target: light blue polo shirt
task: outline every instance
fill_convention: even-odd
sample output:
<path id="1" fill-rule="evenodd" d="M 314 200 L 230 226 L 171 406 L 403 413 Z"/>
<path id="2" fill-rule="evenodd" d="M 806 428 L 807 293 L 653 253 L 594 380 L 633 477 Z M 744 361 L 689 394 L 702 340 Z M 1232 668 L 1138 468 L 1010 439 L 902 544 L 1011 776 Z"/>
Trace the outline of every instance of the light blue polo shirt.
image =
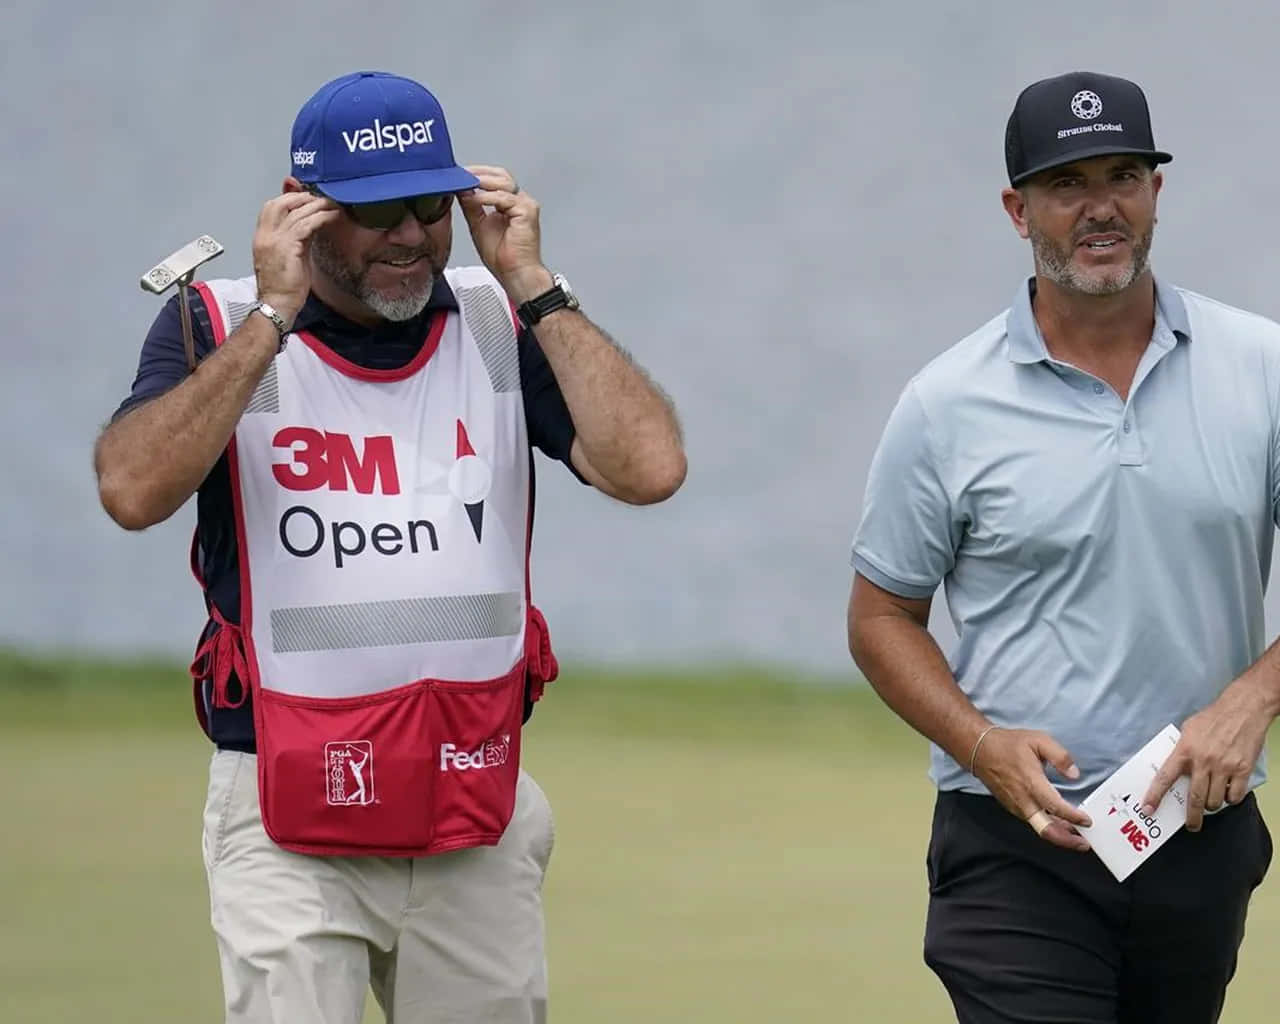
<path id="1" fill-rule="evenodd" d="M 928 597 L 942 582 L 958 639 L 950 664 L 961 689 L 995 724 L 1047 730 L 1067 747 L 1082 772 L 1078 783 L 1056 784 L 1068 799 L 1081 800 L 1165 725 L 1182 721 L 1214 700 L 1265 648 L 1263 603 L 1280 496 L 1280 325 L 1189 292 L 1157 283 L 1157 319 L 1127 402 L 1100 379 L 1050 358 L 1032 313 L 1030 281 L 1009 309 L 927 365 L 906 387 L 889 420 L 872 464 L 852 560 L 856 571 L 886 590 L 910 598 Z M 980 782 L 934 745 L 930 773 L 940 789 L 986 792 Z M 1265 754 L 1252 775 L 1256 786 L 1265 776 Z"/>

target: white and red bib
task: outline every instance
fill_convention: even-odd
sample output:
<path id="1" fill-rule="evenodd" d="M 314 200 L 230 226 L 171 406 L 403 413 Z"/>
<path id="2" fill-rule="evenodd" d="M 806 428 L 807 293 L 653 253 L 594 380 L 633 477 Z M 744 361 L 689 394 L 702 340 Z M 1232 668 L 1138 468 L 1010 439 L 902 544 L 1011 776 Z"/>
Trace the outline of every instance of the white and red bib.
<path id="1" fill-rule="evenodd" d="M 397 371 L 370 370 L 351 364 L 304 331 L 294 335 L 259 383 L 229 446 L 241 579 L 241 624 L 224 624 L 197 657 L 196 673 L 214 680 L 214 703 L 227 701 L 227 680 L 233 668 L 252 692 L 264 828 L 280 846 L 308 854 L 415 856 L 499 841 L 514 806 L 527 675 L 534 698 L 556 673 L 543 620 L 528 598 L 530 467 L 516 336 L 507 299 L 489 272 L 472 266 L 445 272 L 461 311 L 439 313 L 417 358 Z M 200 282 L 218 345 L 243 322 L 256 297 L 254 278 Z"/>

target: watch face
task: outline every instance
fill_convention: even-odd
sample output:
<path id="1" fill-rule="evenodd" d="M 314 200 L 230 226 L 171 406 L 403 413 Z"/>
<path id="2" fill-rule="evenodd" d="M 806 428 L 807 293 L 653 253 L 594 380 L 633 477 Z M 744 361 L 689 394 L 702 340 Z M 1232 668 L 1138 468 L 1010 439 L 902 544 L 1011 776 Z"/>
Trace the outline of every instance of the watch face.
<path id="1" fill-rule="evenodd" d="M 553 274 L 553 282 L 564 292 L 567 302 L 567 307 L 572 310 L 577 310 L 580 304 L 567 279 L 562 274 L 557 273 Z"/>

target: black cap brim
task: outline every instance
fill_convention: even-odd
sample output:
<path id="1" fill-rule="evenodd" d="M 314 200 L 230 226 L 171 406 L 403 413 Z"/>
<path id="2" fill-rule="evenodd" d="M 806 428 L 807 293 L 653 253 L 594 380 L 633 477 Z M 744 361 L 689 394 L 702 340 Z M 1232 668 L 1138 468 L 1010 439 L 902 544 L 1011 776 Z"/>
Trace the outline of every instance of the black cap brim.
<path id="1" fill-rule="evenodd" d="M 1027 170 L 1011 180 L 1011 185 L 1016 186 L 1039 173 L 1056 167 L 1065 166 L 1086 159 L 1110 155 L 1130 155 L 1143 157 L 1157 164 L 1169 163 L 1173 159 L 1172 155 L 1164 151 L 1136 149 L 1132 147 L 1112 145 L 1102 145 L 1074 151 L 1059 158 L 1048 161 Z"/>

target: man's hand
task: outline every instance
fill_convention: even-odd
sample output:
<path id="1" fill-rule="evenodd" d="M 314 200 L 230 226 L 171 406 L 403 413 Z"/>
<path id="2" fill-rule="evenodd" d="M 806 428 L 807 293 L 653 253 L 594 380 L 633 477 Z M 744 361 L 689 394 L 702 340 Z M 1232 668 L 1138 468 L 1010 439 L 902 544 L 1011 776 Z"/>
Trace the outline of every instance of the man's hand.
<path id="1" fill-rule="evenodd" d="M 520 190 L 514 176 L 503 168 L 475 164 L 466 168 L 479 179 L 480 186 L 471 192 L 459 194 L 459 203 L 471 233 L 477 253 L 486 266 L 503 285 L 509 298 L 518 305 L 546 291 L 553 285 L 551 273 L 541 264 L 539 206 L 531 196 Z"/>
<path id="2" fill-rule="evenodd" d="M 1065 778 L 1076 779 L 1080 774 L 1067 750 L 1047 733 L 1039 731 L 997 728 L 990 731 L 982 741 L 974 765 L 974 772 L 1006 810 L 1023 821 L 1029 822 L 1037 812 L 1044 811 L 1049 815 L 1049 825 L 1042 830 L 1033 823 L 1041 837 L 1052 844 L 1071 850 L 1088 851 L 1090 843 L 1071 826 L 1090 826 L 1092 822 L 1088 815 L 1065 800 L 1049 782 L 1044 767 L 1048 762 Z"/>
<path id="3" fill-rule="evenodd" d="M 1214 703 L 1186 720 L 1182 727 L 1179 741 L 1155 777 L 1144 798 L 1144 813 L 1152 814 L 1175 781 L 1186 774 L 1190 776 L 1186 828 L 1192 832 L 1200 830 L 1205 810 L 1216 811 L 1225 803 L 1239 803 L 1248 794 L 1250 777 L 1263 746 L 1272 717 L 1263 697 L 1242 679 L 1228 687 Z"/>
<path id="4" fill-rule="evenodd" d="M 341 216 L 341 208 L 329 198 L 305 192 L 287 192 L 266 202 L 260 211 L 253 240 L 253 260 L 259 299 L 273 306 L 290 325 L 307 298 L 311 283 L 310 244 L 316 231 Z"/>

